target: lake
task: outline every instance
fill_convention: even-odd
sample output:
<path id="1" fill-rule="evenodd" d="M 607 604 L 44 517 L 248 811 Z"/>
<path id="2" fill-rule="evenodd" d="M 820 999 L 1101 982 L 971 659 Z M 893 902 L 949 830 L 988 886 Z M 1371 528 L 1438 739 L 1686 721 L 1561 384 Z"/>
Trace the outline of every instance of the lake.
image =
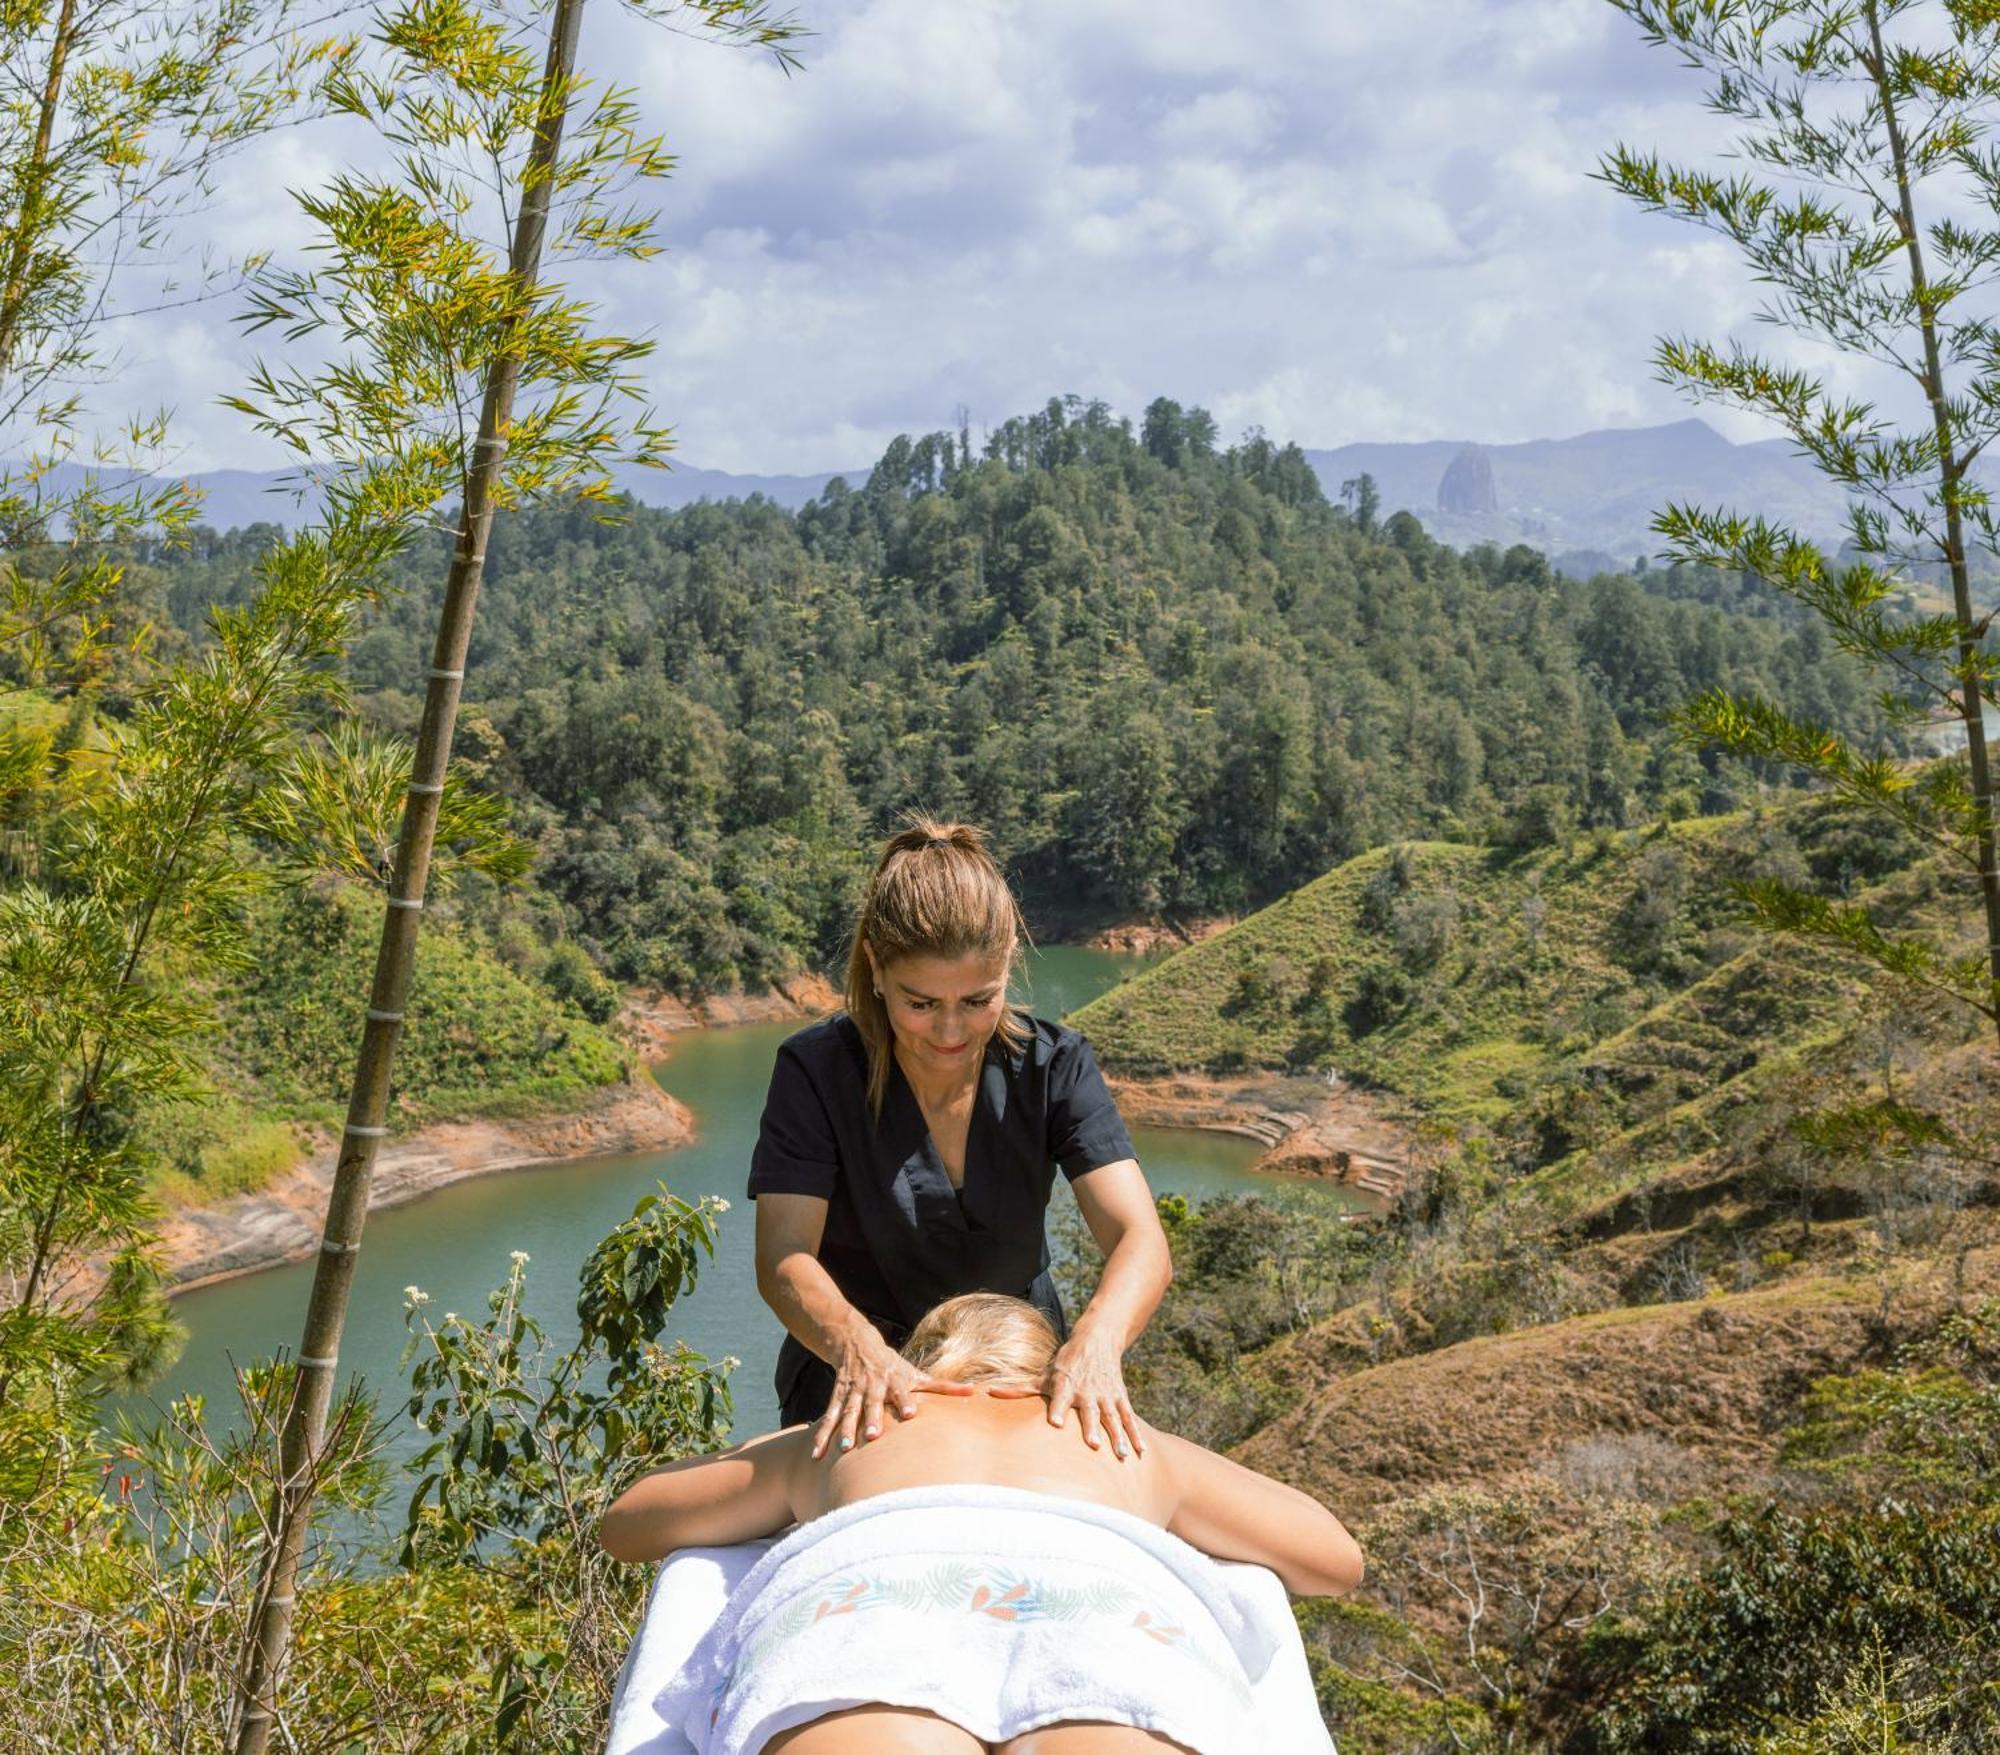
<path id="1" fill-rule="evenodd" d="M 732 1353 L 743 1362 L 733 1378 L 737 1431 L 747 1435 L 777 1422 L 771 1376 L 782 1331 L 756 1292 L 752 1259 L 753 1208 L 742 1191 L 777 1044 L 800 1025 L 789 1022 L 685 1033 L 654 1071 L 662 1084 L 692 1108 L 700 1131 L 697 1143 L 677 1151 L 567 1163 L 477 1177 L 369 1218 L 341 1350 L 343 1376 L 358 1374 L 390 1410 L 400 1383 L 403 1288 L 417 1284 L 432 1296 L 431 1314 L 484 1312 L 487 1291 L 506 1277 L 511 1250 L 529 1253 L 527 1305 L 560 1346 L 573 1339 L 576 1274 L 592 1246 L 661 1183 L 686 1201 L 714 1192 L 729 1199 L 715 1262 L 707 1265 L 696 1293 L 677 1310 L 672 1331 L 713 1359 Z M 213 1285 L 174 1300 L 189 1339 L 180 1361 L 144 1395 L 125 1403 L 136 1414 L 191 1391 L 204 1394 L 212 1415 L 224 1417 L 236 1407 L 233 1367 L 297 1345 L 313 1263 L 305 1261 Z M 1269 1188 L 1273 1180 L 1250 1171 L 1259 1148 L 1249 1140 L 1182 1130 L 1140 1128 L 1133 1137 L 1154 1190 L 1199 1197 Z M 1145 958 L 1051 946 L 1030 957 L 1023 999 L 1044 1016 L 1060 1017 L 1144 966 Z M 414 1447 L 412 1428 L 391 1427 L 391 1453 Z M 1347 1203 L 1348 1191 L 1328 1185 L 1324 1198 Z"/>

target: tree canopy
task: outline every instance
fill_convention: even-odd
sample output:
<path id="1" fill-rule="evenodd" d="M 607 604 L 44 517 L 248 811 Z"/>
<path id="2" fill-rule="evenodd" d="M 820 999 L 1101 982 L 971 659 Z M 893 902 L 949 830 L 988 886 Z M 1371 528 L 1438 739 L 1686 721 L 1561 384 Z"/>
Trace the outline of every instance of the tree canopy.
<path id="1" fill-rule="evenodd" d="M 1829 670 L 1825 636 L 1805 617 L 1694 569 L 1573 581 L 1529 548 L 1449 550 L 1403 514 L 1378 527 L 1327 499 L 1299 448 L 1253 434 L 1217 450 L 1207 413 L 1156 400 L 1137 429 L 1101 404 L 1066 398 L 992 429 L 979 456 L 964 432 L 897 438 L 860 488 L 839 480 L 796 514 L 760 498 L 663 512 L 628 504 L 614 523 L 584 504 L 529 511 L 497 530 L 466 689 L 478 708 L 465 744 L 480 780 L 512 795 L 518 826 L 540 843 L 539 875 L 612 975 L 686 990 L 770 979 L 835 949 L 868 836 L 908 804 L 974 818 L 996 834 L 1046 930 L 1088 913 L 1231 912 L 1262 902 L 1391 837 L 1511 840 L 1522 822 L 1593 827 L 1723 808 L 1755 789 L 1749 765 L 1677 749 L 1660 719 L 1676 702 L 1717 683 L 1769 692 L 1865 739 L 1882 732 L 1865 686 Z M 407 586 L 353 646 L 348 671 L 373 718 L 406 732 L 416 719 L 437 558 L 418 549 L 405 561 Z M 213 597 L 228 601 L 268 532 L 252 528 L 160 557 L 166 601 L 184 626 Z"/>

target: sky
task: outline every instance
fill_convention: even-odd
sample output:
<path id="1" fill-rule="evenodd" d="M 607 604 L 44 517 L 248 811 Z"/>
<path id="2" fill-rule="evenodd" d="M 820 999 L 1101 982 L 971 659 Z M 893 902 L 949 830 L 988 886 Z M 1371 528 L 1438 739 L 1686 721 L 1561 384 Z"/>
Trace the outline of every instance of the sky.
<path id="1" fill-rule="evenodd" d="M 1158 394 L 1209 407 L 1227 439 L 1253 427 L 1309 446 L 1440 437 L 1498 443 L 1679 419 L 1694 411 L 1651 377 L 1650 348 L 1662 332 L 1755 336 L 1756 296 L 1727 245 L 1669 219 L 1641 214 L 1589 175 L 1615 141 L 1690 153 L 1717 140 L 1697 80 L 1604 0 L 802 0 L 804 71 L 787 76 L 764 58 L 690 40 L 596 0 L 584 28 L 584 61 L 629 85 L 680 166 L 656 191 L 665 254 L 646 264 L 591 269 L 582 284 L 614 326 L 651 335 L 650 388 L 688 463 L 769 474 L 866 467 L 896 433 L 950 426 L 962 405 L 976 430 L 1071 391 L 1135 415 Z M 121 394 L 174 409 L 179 468 L 269 467 L 277 456 L 215 401 L 253 354 L 223 305 L 129 323 Z M 308 128 L 261 145 L 200 223 L 217 249 L 294 248 L 305 236 L 283 192 L 326 177 L 338 148 Z M 1769 436 L 1709 413 L 1734 438 Z"/>

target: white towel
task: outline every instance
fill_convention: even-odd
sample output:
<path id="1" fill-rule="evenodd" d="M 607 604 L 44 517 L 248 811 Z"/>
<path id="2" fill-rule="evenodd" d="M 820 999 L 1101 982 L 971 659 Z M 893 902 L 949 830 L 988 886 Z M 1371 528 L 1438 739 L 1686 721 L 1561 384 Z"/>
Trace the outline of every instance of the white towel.
<path id="1" fill-rule="evenodd" d="M 769 1544 L 681 1552 L 662 1567 L 618 1689 L 607 1755 L 716 1755 L 716 1751 L 754 1751 L 781 1729 L 868 1699 L 930 1708 L 995 1739 L 1065 1716 L 1139 1723 L 1217 1755 L 1332 1755 L 1283 1585 L 1264 1568 L 1217 1563 L 1141 1519 L 1081 1501 L 1005 1488 L 946 1485 L 862 1500 Z"/>

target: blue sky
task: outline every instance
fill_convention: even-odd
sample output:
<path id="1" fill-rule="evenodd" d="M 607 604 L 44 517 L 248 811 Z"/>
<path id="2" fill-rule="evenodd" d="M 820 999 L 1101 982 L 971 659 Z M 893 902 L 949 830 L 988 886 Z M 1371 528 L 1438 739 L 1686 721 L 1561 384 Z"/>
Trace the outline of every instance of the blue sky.
<path id="1" fill-rule="evenodd" d="M 1614 140 L 1684 148 L 1715 137 L 1695 80 L 1601 0 L 800 0 L 813 37 L 802 75 L 666 33 L 602 2 L 585 22 L 585 58 L 631 85 L 681 164 L 658 194 L 667 254 L 587 281 L 614 321 L 654 335 L 653 391 L 689 462 L 730 470 L 803 471 L 866 464 L 896 432 L 948 425 L 961 403 L 979 426 L 1071 390 L 1134 412 L 1157 393 L 1208 405 L 1230 438 L 1253 424 L 1308 445 L 1453 436 L 1499 442 L 1680 418 L 1690 411 L 1651 379 L 1646 357 L 1660 331 L 1749 332 L 1756 298 L 1724 245 L 1629 209 L 1588 174 Z M 273 457 L 210 399 L 249 356 L 222 308 L 160 318 L 131 337 L 125 394 L 175 407 L 183 468 L 268 465 Z M 299 241 L 280 191 L 326 174 L 334 143 L 303 130 L 264 146 L 204 223 L 221 248 Z"/>

